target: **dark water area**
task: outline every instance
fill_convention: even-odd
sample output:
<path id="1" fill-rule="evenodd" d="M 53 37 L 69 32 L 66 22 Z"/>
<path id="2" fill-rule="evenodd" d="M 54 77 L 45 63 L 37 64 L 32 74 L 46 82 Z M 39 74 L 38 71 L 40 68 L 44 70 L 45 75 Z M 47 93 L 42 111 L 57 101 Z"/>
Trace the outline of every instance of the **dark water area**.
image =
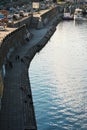
<path id="1" fill-rule="evenodd" d="M 36 54 L 36 55 L 31 63 L 30 68 L 30 72 L 29 72 L 32 91 L 35 110 L 38 129 L 39 130 L 87 130 L 87 22 L 81 23 L 74 23 L 74 21 L 69 21 L 71 22 L 62 22 L 57 26 L 57 30 L 56 31 L 48 43 L 43 49 L 40 53 Z"/>

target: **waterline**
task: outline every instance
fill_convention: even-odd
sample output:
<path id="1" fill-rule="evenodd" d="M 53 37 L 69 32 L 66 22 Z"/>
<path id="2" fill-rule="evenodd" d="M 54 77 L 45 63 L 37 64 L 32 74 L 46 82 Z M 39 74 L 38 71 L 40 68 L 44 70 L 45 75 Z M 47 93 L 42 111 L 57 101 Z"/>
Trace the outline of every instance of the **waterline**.
<path id="1" fill-rule="evenodd" d="M 36 114 L 38 129 L 39 130 L 65 130 L 70 129 L 74 130 L 78 129 L 80 130 L 85 129 L 83 130 L 87 129 L 87 42 L 87 38 L 86 34 L 87 30 L 87 25 L 86 23 L 78 25 L 75 25 L 74 22 L 63 22 L 58 25 L 57 30 L 46 46 L 40 53 L 36 55 L 32 62 L 30 66 L 30 78 L 33 95 L 34 102 Z"/>

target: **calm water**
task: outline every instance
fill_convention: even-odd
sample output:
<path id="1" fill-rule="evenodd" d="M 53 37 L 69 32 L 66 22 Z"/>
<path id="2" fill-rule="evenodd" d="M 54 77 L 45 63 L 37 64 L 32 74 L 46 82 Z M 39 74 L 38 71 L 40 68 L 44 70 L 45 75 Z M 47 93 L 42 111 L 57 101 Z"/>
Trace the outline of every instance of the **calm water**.
<path id="1" fill-rule="evenodd" d="M 42 51 L 36 55 L 31 64 L 30 69 L 30 77 L 32 89 L 34 103 L 35 109 L 38 128 L 38 130 L 87 130 L 87 24 L 86 22 L 81 24 L 76 24 L 72 21 L 70 22 L 62 22 L 57 26 L 57 30 L 48 43 Z"/>

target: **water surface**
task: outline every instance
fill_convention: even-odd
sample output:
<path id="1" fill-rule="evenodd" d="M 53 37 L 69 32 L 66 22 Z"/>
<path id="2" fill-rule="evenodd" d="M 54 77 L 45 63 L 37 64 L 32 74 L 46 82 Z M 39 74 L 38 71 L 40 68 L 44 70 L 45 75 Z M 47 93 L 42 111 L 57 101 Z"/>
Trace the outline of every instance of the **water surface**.
<path id="1" fill-rule="evenodd" d="M 35 56 L 30 66 L 30 78 L 33 96 L 34 103 L 37 122 L 38 130 L 87 130 L 87 24 L 86 22 L 81 24 L 76 24 L 72 21 L 70 22 L 62 22 L 57 26 L 57 30 L 56 31 L 48 43 L 42 51 Z"/>

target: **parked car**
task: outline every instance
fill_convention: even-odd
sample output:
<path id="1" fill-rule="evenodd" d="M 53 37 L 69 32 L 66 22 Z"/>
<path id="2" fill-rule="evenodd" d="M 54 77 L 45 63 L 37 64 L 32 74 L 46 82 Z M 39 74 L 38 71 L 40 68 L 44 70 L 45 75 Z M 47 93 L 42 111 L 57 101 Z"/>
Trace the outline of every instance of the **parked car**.
<path id="1" fill-rule="evenodd" d="M 7 15 L 8 20 L 9 19 L 12 19 L 13 18 L 13 14 L 11 14 Z"/>
<path id="2" fill-rule="evenodd" d="M 2 22 L 7 23 L 8 22 L 8 18 L 5 16 L 3 15 L 5 14 L 0 13 L 0 22 L 4 23 Z"/>
<path id="3" fill-rule="evenodd" d="M 22 10 L 19 12 L 20 16 L 25 17 L 27 17 L 29 13 L 27 12 L 25 12 Z"/>
<path id="4" fill-rule="evenodd" d="M 5 31 L 5 30 L 4 26 L 0 26 L 0 31 Z"/>
<path id="5" fill-rule="evenodd" d="M 40 10 L 41 8 L 42 10 L 46 9 L 46 5 L 45 4 L 41 4 L 40 6 Z"/>
<path id="6" fill-rule="evenodd" d="M 14 14 L 13 16 L 13 20 L 17 20 L 21 19 L 20 15 L 18 14 Z"/>

